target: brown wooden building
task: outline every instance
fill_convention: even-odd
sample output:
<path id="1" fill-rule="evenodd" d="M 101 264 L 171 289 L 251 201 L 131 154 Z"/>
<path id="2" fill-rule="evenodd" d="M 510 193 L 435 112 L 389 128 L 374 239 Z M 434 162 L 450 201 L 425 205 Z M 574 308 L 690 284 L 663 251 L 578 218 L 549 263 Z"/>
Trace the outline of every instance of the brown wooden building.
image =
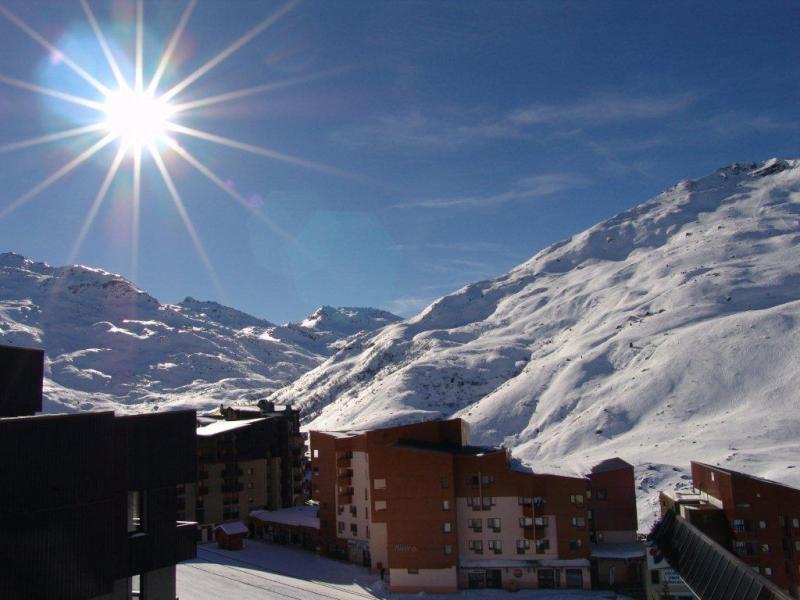
<path id="1" fill-rule="evenodd" d="M 313 495 L 320 505 L 320 536 L 322 551 L 367 565 L 388 577 L 392 592 L 447 592 L 470 587 L 541 588 L 590 588 L 590 563 L 589 478 L 540 473 L 515 467 L 506 449 L 469 446 L 467 424 L 458 418 L 361 432 L 310 432 Z M 612 513 L 601 512 L 610 526 L 618 527 Z M 612 476 L 604 485 L 614 490 Z M 632 531 L 635 539 L 635 504 Z"/>
<path id="2" fill-rule="evenodd" d="M 0 413 L 6 416 L 16 411 L 25 416 L 0 419 L 0 471 L 4 483 L 0 487 L 0 597 L 5 600 L 72 599 L 123 600 L 138 592 L 154 600 L 175 600 L 175 563 L 195 557 L 196 523 L 176 523 L 176 485 L 196 480 L 194 410 L 131 416 L 116 416 L 111 412 L 30 416 L 41 408 L 42 364 L 24 369 L 26 379 L 0 377 Z M 5 348 L 1 352 L 6 358 L 17 350 Z M 36 352 L 39 362 L 44 358 L 42 352 Z"/>
<path id="3" fill-rule="evenodd" d="M 757 572 L 796 598 L 800 596 L 800 490 L 779 483 L 721 467 L 693 461 L 691 465 L 693 486 L 693 494 L 668 493 L 662 492 L 660 496 L 662 514 L 671 510 L 735 554 Z"/>

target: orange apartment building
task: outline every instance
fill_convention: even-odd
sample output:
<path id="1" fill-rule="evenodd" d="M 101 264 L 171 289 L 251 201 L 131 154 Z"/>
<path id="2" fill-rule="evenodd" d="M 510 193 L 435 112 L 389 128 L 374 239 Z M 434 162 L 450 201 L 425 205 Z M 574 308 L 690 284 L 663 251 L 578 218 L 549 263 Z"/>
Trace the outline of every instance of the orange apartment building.
<path id="1" fill-rule="evenodd" d="M 594 532 L 589 517 L 590 478 L 535 473 L 514 468 L 506 449 L 469 446 L 467 424 L 459 418 L 359 432 L 310 432 L 312 459 L 312 495 L 319 503 L 321 552 L 367 565 L 389 579 L 392 592 L 452 592 L 460 588 L 476 587 L 533 588 L 590 588 L 590 534 Z M 623 518 L 601 505 L 591 514 L 607 528 L 600 533 L 607 539 L 636 539 L 635 502 L 632 513 Z M 614 476 L 606 476 L 613 491 Z M 610 474 L 620 466 L 613 465 L 605 472 Z M 633 493 L 632 472 L 629 492 Z"/>
<path id="2" fill-rule="evenodd" d="M 725 548 L 731 551 L 757 572 L 796 598 L 800 597 L 800 490 L 779 483 L 720 467 L 692 461 L 693 493 L 662 492 L 660 498 L 662 515 L 671 510 L 708 535 Z"/>

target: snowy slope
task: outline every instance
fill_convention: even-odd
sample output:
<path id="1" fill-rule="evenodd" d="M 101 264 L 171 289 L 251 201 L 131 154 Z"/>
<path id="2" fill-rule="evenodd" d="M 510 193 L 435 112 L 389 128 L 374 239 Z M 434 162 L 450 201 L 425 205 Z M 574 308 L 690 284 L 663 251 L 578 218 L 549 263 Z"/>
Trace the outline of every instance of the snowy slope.
<path id="1" fill-rule="evenodd" d="M 207 409 L 221 402 L 253 401 L 297 378 L 335 352 L 341 340 L 361 330 L 372 330 L 398 317 L 372 309 L 345 309 L 354 322 L 350 328 L 344 315 L 338 331 L 294 324 L 276 325 L 222 305 L 188 298 L 177 305 L 164 305 L 123 278 L 104 271 L 80 266 L 57 268 L 14 254 L 0 254 L 0 343 L 45 348 L 48 360 L 45 385 L 45 410 L 53 411 L 104 408 L 137 411 L 181 405 Z"/>
<path id="2" fill-rule="evenodd" d="M 635 464 L 643 493 L 664 485 L 685 486 L 691 458 L 721 464 L 800 486 L 800 219 L 800 161 L 774 161 L 730 166 L 697 181 L 684 181 L 651 200 L 543 251 L 501 278 L 472 284 L 433 303 L 417 316 L 349 342 L 339 353 L 272 396 L 272 400 L 300 399 L 312 429 L 377 426 L 436 417 L 462 416 L 472 424 L 474 442 L 509 445 L 516 456 L 536 469 L 564 467 L 579 471 L 601 458 L 617 454 Z M 644 525 L 652 516 L 654 497 L 645 493 L 639 511 Z"/>

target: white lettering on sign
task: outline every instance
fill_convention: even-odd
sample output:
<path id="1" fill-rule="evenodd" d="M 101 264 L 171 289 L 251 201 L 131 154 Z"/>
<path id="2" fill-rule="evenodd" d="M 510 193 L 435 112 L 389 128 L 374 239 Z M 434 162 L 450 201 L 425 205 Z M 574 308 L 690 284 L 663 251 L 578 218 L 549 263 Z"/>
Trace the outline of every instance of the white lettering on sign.
<path id="1" fill-rule="evenodd" d="M 396 553 L 397 552 L 417 552 L 417 549 L 418 550 L 416 546 L 410 545 L 396 544 L 394 548 Z"/>

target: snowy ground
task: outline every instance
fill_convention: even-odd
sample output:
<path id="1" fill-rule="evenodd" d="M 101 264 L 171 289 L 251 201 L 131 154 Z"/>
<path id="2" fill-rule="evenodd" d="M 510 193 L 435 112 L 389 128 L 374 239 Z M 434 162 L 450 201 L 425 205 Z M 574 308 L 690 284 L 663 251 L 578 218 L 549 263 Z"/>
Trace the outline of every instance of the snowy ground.
<path id="1" fill-rule="evenodd" d="M 390 596 L 378 578 L 363 567 L 318 556 L 312 553 L 295 548 L 247 540 L 245 549 L 237 552 L 221 550 L 214 544 L 199 545 L 197 559 L 179 564 L 177 568 L 177 596 L 183 600 L 251 600 L 269 598 L 289 598 L 295 600 L 345 600 L 386 598 Z M 434 595 L 435 600 L 513 600 L 601 600 L 610 596 L 608 592 L 564 591 L 521 591 L 514 594 L 500 590 L 473 590 L 451 595 Z M 419 598 L 427 594 L 407 595 L 392 594 L 392 598 Z"/>

